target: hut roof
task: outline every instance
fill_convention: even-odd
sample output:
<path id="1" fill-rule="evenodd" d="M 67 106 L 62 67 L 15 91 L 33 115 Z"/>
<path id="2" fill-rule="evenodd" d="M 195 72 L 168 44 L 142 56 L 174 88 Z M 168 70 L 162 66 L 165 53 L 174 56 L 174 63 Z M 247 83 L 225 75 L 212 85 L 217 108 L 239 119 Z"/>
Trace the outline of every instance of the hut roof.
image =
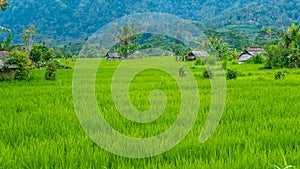
<path id="1" fill-rule="evenodd" d="M 205 51 L 192 51 L 189 55 L 195 56 L 198 57 L 205 57 L 209 56 L 209 53 Z"/>
<path id="2" fill-rule="evenodd" d="M 116 52 L 108 52 L 106 56 L 106 57 L 115 58 L 121 58 L 121 57 L 120 53 Z"/>

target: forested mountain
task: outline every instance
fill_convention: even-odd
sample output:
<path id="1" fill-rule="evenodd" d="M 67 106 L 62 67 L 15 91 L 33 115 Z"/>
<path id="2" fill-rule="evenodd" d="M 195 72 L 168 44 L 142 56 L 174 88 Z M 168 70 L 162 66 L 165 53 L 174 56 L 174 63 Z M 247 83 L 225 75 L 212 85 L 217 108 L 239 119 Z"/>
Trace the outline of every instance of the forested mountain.
<path id="1" fill-rule="evenodd" d="M 61 42 L 71 39 L 79 39 L 83 40 L 90 35 L 106 24 L 118 18 L 135 13 L 148 12 L 161 12 L 174 14 L 184 19 L 199 21 L 205 28 L 225 29 L 236 28 L 246 32 L 248 30 L 253 31 L 270 26 L 281 29 L 282 25 L 288 26 L 292 21 L 297 23 L 300 19 L 300 0 L 207 0 L 188 0 L 190 1 L 176 0 L 120 0 L 7 0 L 10 4 L 8 8 L 5 12 L 1 12 L 1 16 L 0 25 L 11 29 L 15 35 L 20 35 L 23 29 L 27 29 L 30 24 L 34 24 L 37 28 L 37 31 L 42 39 L 53 38 Z M 22 39 L 16 37 L 14 39 Z"/>

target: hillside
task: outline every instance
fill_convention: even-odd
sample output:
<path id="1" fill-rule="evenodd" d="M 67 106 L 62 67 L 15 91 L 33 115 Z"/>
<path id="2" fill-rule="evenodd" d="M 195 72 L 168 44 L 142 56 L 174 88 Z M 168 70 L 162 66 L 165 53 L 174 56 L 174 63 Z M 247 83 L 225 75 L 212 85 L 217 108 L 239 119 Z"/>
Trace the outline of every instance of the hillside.
<path id="1" fill-rule="evenodd" d="M 235 1 L 229 0 L 192 0 L 188 1 L 176 0 L 147 0 L 141 1 L 129 0 L 125 1 L 115 0 L 46 0 L 42 0 L 38 1 L 30 0 L 25 1 L 21 0 L 9 0 L 10 5 L 7 11 L 1 13 L 0 25 L 12 29 L 16 37 L 20 35 L 23 29 L 27 28 L 31 24 L 36 25 L 41 38 L 54 38 L 60 41 L 65 41 L 69 39 L 84 39 L 96 31 L 104 25 L 123 16 L 135 13 L 148 12 L 159 12 L 170 13 L 189 20 L 199 21 L 204 27 L 228 29 L 234 27 L 240 29 L 245 32 L 252 32 L 263 27 L 271 26 L 280 29 L 282 25 L 288 25 L 294 21 L 299 21 L 300 13 L 300 0 L 293 0 L 289 1 L 283 0 L 239 0 Z"/>

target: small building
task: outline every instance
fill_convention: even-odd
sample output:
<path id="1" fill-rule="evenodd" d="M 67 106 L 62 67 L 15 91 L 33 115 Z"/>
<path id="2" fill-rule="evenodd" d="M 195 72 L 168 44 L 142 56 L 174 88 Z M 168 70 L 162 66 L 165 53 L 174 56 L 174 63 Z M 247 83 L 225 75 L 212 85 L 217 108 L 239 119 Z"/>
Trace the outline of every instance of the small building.
<path id="1" fill-rule="evenodd" d="M 189 53 L 188 56 L 187 60 L 190 61 L 196 60 L 197 57 L 203 58 L 209 56 L 209 53 L 205 51 L 193 51 Z"/>
<path id="2" fill-rule="evenodd" d="M 245 62 L 249 59 L 258 54 L 260 54 L 265 50 L 261 47 L 257 46 L 251 46 L 248 48 L 249 49 L 245 51 L 240 54 L 237 58 L 237 59 L 240 64 Z"/>
<path id="3" fill-rule="evenodd" d="M 119 54 L 121 53 L 115 52 L 108 52 L 106 55 L 106 59 L 109 60 L 123 60 L 126 58 L 124 57 L 123 57 Z"/>
<path id="4" fill-rule="evenodd" d="M 4 57 L 9 56 L 8 51 L 0 51 L 0 59 Z"/>
<path id="5" fill-rule="evenodd" d="M 258 46 L 250 46 L 247 51 L 253 55 L 259 54 L 263 52 L 264 50 L 262 47 Z"/>
<path id="6" fill-rule="evenodd" d="M 142 56 L 139 51 L 138 51 L 134 52 L 134 53 L 129 55 L 128 58 L 132 59 L 137 58 L 141 58 Z"/>
<path id="7" fill-rule="evenodd" d="M 0 51 L 0 69 L 3 69 L 6 62 L 10 60 L 10 58 L 8 58 L 9 54 L 8 51 Z M 10 69 L 15 69 L 15 66 L 11 65 L 7 67 Z"/>

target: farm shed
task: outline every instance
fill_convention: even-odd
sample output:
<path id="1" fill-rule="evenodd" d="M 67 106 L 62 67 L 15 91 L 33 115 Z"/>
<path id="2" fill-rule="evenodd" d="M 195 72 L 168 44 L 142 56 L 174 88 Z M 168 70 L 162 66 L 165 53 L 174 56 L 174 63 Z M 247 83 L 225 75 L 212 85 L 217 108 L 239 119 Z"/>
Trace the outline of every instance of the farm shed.
<path id="1" fill-rule="evenodd" d="M 243 63 L 247 61 L 245 60 L 247 60 L 258 54 L 260 54 L 264 51 L 262 47 L 256 46 L 251 46 L 248 48 L 249 49 L 245 51 L 239 55 L 237 59 L 239 63 Z"/>
<path id="2" fill-rule="evenodd" d="M 194 60 L 198 57 L 203 58 L 209 56 L 209 53 L 205 51 L 193 51 L 188 54 L 188 59 L 187 57 L 188 61 L 190 61 Z"/>
<path id="3" fill-rule="evenodd" d="M 106 59 L 109 60 L 123 60 L 126 59 L 119 54 L 121 53 L 116 52 L 108 52 L 106 55 Z"/>
<path id="4" fill-rule="evenodd" d="M 0 69 L 3 69 L 5 63 L 9 60 L 11 59 L 7 57 L 9 56 L 8 51 L 0 51 Z M 8 66 L 9 69 L 14 69 L 15 67 L 11 65 L 12 66 Z"/>

